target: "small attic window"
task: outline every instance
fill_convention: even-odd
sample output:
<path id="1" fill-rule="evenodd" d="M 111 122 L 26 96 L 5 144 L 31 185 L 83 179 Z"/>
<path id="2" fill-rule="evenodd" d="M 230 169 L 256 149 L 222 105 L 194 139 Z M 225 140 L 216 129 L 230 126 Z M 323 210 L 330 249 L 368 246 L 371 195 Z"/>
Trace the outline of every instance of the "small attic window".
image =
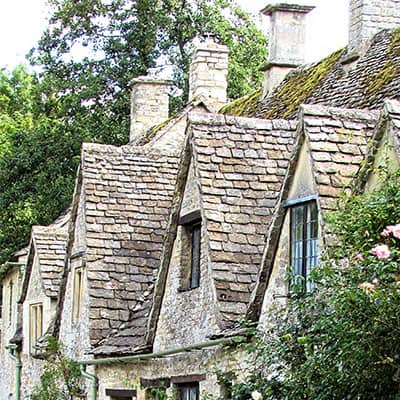
<path id="1" fill-rule="evenodd" d="M 42 336 L 43 330 L 43 307 L 42 303 L 37 303 L 35 304 L 31 304 L 29 308 L 29 341 L 30 353 L 33 354 L 35 353 L 35 347 L 38 339 Z"/>
<path id="2" fill-rule="evenodd" d="M 13 318 L 13 308 L 14 296 L 13 289 L 14 287 L 12 279 L 9 284 L 9 292 L 8 297 L 9 301 L 8 314 L 8 326 L 11 326 Z"/>
<path id="3" fill-rule="evenodd" d="M 200 270 L 201 248 L 201 220 L 200 211 L 196 210 L 180 218 L 179 223 L 181 227 L 181 290 L 188 290 L 198 288 L 200 285 Z"/>
<path id="4" fill-rule="evenodd" d="M 83 266 L 79 266 L 74 269 L 73 284 L 73 313 L 72 317 L 74 323 L 80 321 L 83 305 L 83 286 L 84 270 Z"/>
<path id="5" fill-rule="evenodd" d="M 312 282 L 309 277 L 311 270 L 316 266 L 318 258 L 318 213 L 316 201 L 301 202 L 290 207 L 290 218 L 291 222 L 290 229 L 290 258 L 294 276 L 294 280 L 293 284 L 302 286 L 308 291 L 312 291 Z"/>

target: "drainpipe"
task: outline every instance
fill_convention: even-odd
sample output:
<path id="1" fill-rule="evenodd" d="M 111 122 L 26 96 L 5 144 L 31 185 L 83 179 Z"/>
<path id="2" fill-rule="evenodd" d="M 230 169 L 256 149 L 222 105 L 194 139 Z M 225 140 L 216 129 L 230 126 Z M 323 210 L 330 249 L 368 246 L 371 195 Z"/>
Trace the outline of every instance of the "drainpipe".
<path id="1" fill-rule="evenodd" d="M 18 346 L 10 344 L 12 345 L 7 346 L 8 352 L 9 357 L 15 362 L 15 397 L 14 395 L 15 400 L 20 400 L 20 390 L 21 376 L 21 372 L 22 364 L 20 359 L 17 354 L 17 347 Z"/>
<path id="2" fill-rule="evenodd" d="M 80 369 L 82 376 L 89 380 L 90 380 L 91 384 L 90 385 L 90 400 L 97 400 L 98 379 L 95 375 L 89 374 L 86 370 L 86 365 L 81 364 L 80 367 Z"/>

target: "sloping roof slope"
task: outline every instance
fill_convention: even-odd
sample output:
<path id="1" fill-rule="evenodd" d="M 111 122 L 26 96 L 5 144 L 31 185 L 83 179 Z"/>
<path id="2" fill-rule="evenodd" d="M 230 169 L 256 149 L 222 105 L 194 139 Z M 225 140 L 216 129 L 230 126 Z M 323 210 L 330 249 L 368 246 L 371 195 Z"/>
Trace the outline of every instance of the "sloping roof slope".
<path id="1" fill-rule="evenodd" d="M 193 114 L 190 118 L 193 141 L 194 167 L 199 183 L 203 209 L 210 249 L 211 267 L 220 309 L 223 329 L 231 327 L 245 315 L 252 290 L 258 273 L 265 242 L 265 238 L 282 185 L 294 139 L 296 123 L 282 120 L 269 121 L 230 117 L 225 117 L 221 115 Z"/>
<path id="2" fill-rule="evenodd" d="M 247 317 L 258 319 L 264 295 L 274 263 L 280 234 L 286 211 L 285 204 L 296 169 L 301 149 L 304 143 L 306 145 L 310 159 L 313 173 L 315 194 L 318 195 L 318 202 L 321 213 L 321 220 L 323 232 L 321 236 L 325 241 L 329 241 L 329 228 L 324 223 L 324 218 L 328 212 L 336 209 L 338 201 L 344 191 L 349 189 L 359 173 L 368 150 L 368 142 L 372 136 L 380 114 L 375 111 L 352 109 L 342 109 L 333 107 L 302 105 L 300 112 L 299 126 L 301 128 L 293 150 L 280 197 L 279 206 L 276 210 L 270 227 L 257 286 L 254 292 Z"/>
<path id="3" fill-rule="evenodd" d="M 222 113 L 234 115 L 251 116 L 268 119 L 279 118 L 296 118 L 298 109 L 301 104 L 318 104 L 337 107 L 372 109 L 376 110 L 381 108 L 385 99 L 400 99 L 400 30 L 384 30 L 373 37 L 368 51 L 358 59 L 355 65 L 347 66 L 348 60 L 346 49 L 337 52 L 317 63 L 303 66 L 289 73 L 282 83 L 268 96 L 263 99 L 253 97 L 250 102 L 248 97 L 239 100 L 223 108 Z"/>
<path id="4" fill-rule="evenodd" d="M 158 270 L 165 231 L 170 213 L 177 175 L 178 161 L 176 157 L 131 146 L 114 147 L 105 145 L 85 144 L 83 148 L 82 161 L 82 181 L 85 203 L 88 290 L 90 299 L 90 342 L 95 346 L 102 344 L 120 328 L 122 324 L 135 318 L 135 330 L 130 332 L 129 343 L 131 347 L 140 346 L 144 340 L 151 302 L 146 300 L 151 295 Z M 109 353 L 118 352 L 119 348 L 127 345 L 127 341 L 123 338 L 113 342 L 108 349 Z"/>
<path id="5" fill-rule="evenodd" d="M 35 246 L 36 254 L 38 258 L 40 274 L 42 279 L 43 288 L 46 295 L 53 298 L 57 297 L 59 291 L 62 273 L 64 266 L 66 251 L 66 246 L 68 237 L 67 232 L 67 225 L 61 226 L 51 226 L 47 227 L 39 226 L 34 226 L 32 229 L 32 236 Z"/>
<path id="6" fill-rule="evenodd" d="M 337 201 L 345 189 L 349 189 L 358 173 L 367 153 L 367 145 L 372 136 L 380 114 L 374 111 L 328 107 L 305 105 L 302 106 L 304 131 L 305 139 L 308 143 L 309 152 L 312 162 L 316 187 L 323 216 L 325 211 L 336 210 Z"/>

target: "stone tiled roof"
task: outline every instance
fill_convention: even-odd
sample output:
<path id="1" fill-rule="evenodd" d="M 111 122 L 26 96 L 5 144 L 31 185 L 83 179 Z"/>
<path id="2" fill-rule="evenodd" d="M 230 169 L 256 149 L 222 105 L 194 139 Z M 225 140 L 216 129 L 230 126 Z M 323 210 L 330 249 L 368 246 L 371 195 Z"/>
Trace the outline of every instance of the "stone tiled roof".
<path id="1" fill-rule="evenodd" d="M 260 312 L 264 295 L 272 270 L 279 237 L 285 214 L 285 207 L 284 202 L 287 197 L 296 168 L 302 145 L 306 145 L 311 162 L 315 188 L 321 212 L 322 234 L 323 241 L 329 241 L 329 229 L 324 223 L 324 216 L 328 212 L 336 209 L 338 201 L 343 191 L 348 190 L 358 175 L 367 153 L 368 143 L 372 136 L 380 114 L 375 111 L 352 109 L 343 109 L 331 107 L 305 105 L 301 107 L 299 124 L 301 128 L 292 154 L 280 197 L 279 206 L 276 210 L 269 232 L 258 283 L 253 295 L 247 317 L 252 318 L 257 318 Z"/>
<path id="2" fill-rule="evenodd" d="M 307 142 L 312 163 L 317 193 L 319 194 L 319 200 L 322 213 L 336 209 L 338 199 L 345 189 L 349 189 L 351 184 L 357 176 L 367 152 L 368 141 L 372 136 L 379 117 L 379 112 L 354 109 L 349 110 L 331 107 L 302 105 L 304 135 Z"/>
<path id="3" fill-rule="evenodd" d="M 177 173 L 178 158 L 156 152 L 152 152 L 133 146 L 116 147 L 103 145 L 85 144 L 83 148 L 82 161 L 82 185 L 85 198 L 85 211 L 87 254 L 87 269 L 90 310 L 90 339 L 94 346 L 104 345 L 101 352 L 110 354 L 134 348 L 143 344 L 150 309 L 154 283 L 158 271 L 165 232 L 171 208 Z M 130 330 L 128 339 L 121 335 L 115 336 L 119 328 L 123 328 L 127 323 L 135 326 Z"/>
<path id="4" fill-rule="evenodd" d="M 34 226 L 32 229 L 32 239 L 34 243 L 37 258 L 38 258 L 40 274 L 45 295 L 53 298 L 57 298 L 60 287 L 61 278 L 65 260 L 67 239 L 68 239 L 67 230 L 67 224 L 65 224 L 60 226 L 52 225 L 48 227 L 38 226 Z"/>
<path id="5" fill-rule="evenodd" d="M 209 241 L 211 265 L 222 321 L 222 328 L 228 328 L 245 315 L 252 290 L 258 274 L 265 243 L 265 239 L 285 174 L 295 134 L 296 123 L 282 120 L 269 121 L 204 114 L 195 114 L 190 116 L 191 129 L 193 133 L 193 149 L 196 173 L 199 179 L 203 209 Z"/>
<path id="6" fill-rule="evenodd" d="M 248 97 L 231 105 L 221 110 L 227 114 L 250 116 L 269 119 L 276 118 L 295 118 L 300 104 L 318 104 L 338 107 L 372 109 L 376 110 L 382 108 L 385 99 L 400 99 L 400 30 L 384 30 L 374 37 L 367 52 L 360 57 L 354 65 L 346 65 L 348 57 L 346 49 L 335 53 L 318 63 L 301 67 L 291 72 L 277 88 L 273 91 L 271 95 L 257 101 L 253 97 L 250 102 Z"/>

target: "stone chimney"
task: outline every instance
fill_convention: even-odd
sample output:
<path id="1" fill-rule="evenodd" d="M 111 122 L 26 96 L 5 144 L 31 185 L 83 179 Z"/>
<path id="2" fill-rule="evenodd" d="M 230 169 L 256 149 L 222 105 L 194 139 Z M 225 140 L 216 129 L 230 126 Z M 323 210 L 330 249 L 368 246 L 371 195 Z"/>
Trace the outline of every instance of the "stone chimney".
<path id="1" fill-rule="evenodd" d="M 217 44 L 210 40 L 199 45 L 194 52 L 189 74 L 189 102 L 197 97 L 202 96 L 206 98 L 217 111 L 227 103 L 227 86 L 228 64 L 228 57 L 229 51 L 226 45 Z"/>
<path id="2" fill-rule="evenodd" d="M 260 13 L 270 17 L 269 57 L 269 62 L 265 69 L 263 93 L 263 97 L 269 94 L 282 81 L 289 71 L 305 63 L 306 15 L 316 7 L 310 6 L 281 3 L 267 6 Z"/>
<path id="3" fill-rule="evenodd" d="M 359 55 L 366 51 L 370 40 L 375 34 L 384 29 L 388 29 L 400 27 L 400 0 L 350 0 L 350 13 L 349 36 L 349 49 L 348 51 L 350 55 Z"/>
<path id="4" fill-rule="evenodd" d="M 142 76 L 132 80 L 131 83 L 132 87 L 131 96 L 131 114 L 130 137 L 130 141 L 132 141 L 152 127 L 161 123 L 169 118 L 169 89 L 171 85 L 171 81 L 157 79 L 146 76 Z"/>

